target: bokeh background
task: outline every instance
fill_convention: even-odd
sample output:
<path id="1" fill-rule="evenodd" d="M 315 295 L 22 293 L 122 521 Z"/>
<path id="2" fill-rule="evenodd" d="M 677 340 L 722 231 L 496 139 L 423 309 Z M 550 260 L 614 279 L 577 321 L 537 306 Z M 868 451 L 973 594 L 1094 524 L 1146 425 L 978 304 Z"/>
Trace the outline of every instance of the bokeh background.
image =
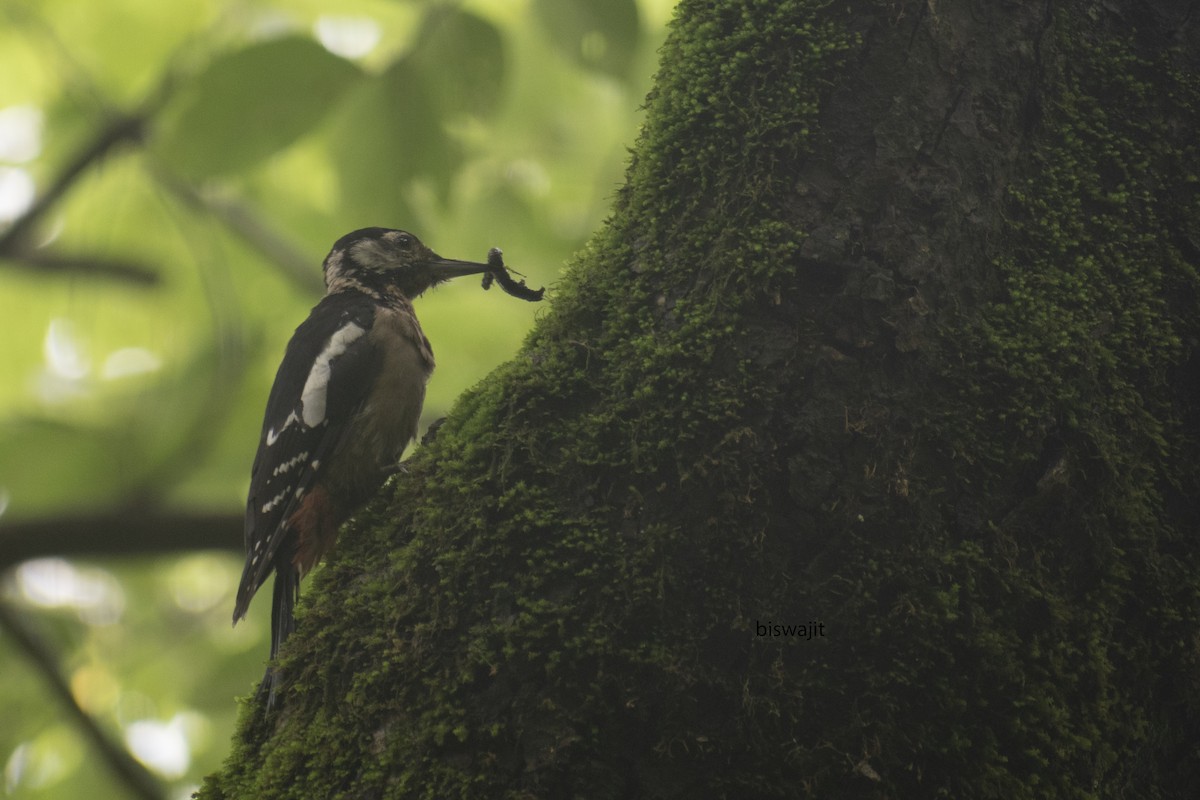
<path id="1" fill-rule="evenodd" d="M 241 562 L 238 530 L 213 531 L 211 547 L 158 553 L 123 537 L 140 519 L 225 520 L 240 514 L 266 396 L 286 340 L 320 295 L 320 260 L 338 236 L 368 224 L 411 229 L 444 256 L 482 260 L 492 245 L 535 286 L 553 287 L 562 266 L 601 222 L 618 187 L 673 0 L 276 0 L 6 0 L 0 7 L 0 596 L 0 753 L 6 796 L 22 798 L 128 797 L 54 690 L 55 676 L 107 735 L 150 769 L 166 787 L 164 797 L 186 797 L 225 755 L 237 712 L 236 698 L 253 690 L 268 650 L 269 603 L 259 600 L 236 630 L 228 623 Z M 422 298 L 417 310 L 438 356 L 423 423 L 447 414 L 456 396 L 516 351 L 539 309 L 465 278 Z M 29 559 L 7 545 L 33 524 L 39 558 Z M 80 519 L 100 554 L 78 556 Z M 171 544 L 172 524 L 154 532 Z"/>

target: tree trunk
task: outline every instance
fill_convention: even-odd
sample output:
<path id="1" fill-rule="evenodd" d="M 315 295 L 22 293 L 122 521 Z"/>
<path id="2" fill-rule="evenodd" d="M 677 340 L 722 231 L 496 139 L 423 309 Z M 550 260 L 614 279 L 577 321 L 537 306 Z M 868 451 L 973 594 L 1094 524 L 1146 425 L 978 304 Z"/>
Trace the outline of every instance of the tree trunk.
<path id="1" fill-rule="evenodd" d="M 1200 797 L 1200 568 L 1198 556 L 1200 169 L 1197 10 L 1186 2 L 813 2 L 809 0 L 685 0 L 679 8 L 629 171 L 609 222 L 571 267 L 521 354 L 461 400 L 436 439 L 343 535 L 339 554 L 315 579 L 283 659 L 283 710 L 271 719 L 248 707 L 230 762 L 201 792 L 202 798 L 349 797 L 607 798 Z"/>

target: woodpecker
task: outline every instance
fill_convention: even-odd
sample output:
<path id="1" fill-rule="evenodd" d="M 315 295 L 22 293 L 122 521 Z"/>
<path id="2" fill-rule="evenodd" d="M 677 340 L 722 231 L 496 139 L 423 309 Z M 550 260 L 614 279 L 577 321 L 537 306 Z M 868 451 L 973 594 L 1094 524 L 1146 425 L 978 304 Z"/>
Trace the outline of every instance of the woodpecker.
<path id="1" fill-rule="evenodd" d="M 332 549 L 340 525 L 380 487 L 417 431 L 427 380 L 434 368 L 434 355 L 414 312 L 411 302 L 432 286 L 455 277 L 489 272 L 487 264 L 443 259 L 407 231 L 365 227 L 337 240 L 324 262 L 325 295 L 291 337 L 268 398 L 258 449 L 252 468 L 244 528 L 246 559 L 233 614 L 234 625 L 245 616 L 250 601 L 271 572 L 275 573 L 270 657 L 273 661 L 294 627 L 293 611 L 301 578 Z M 277 691 L 275 671 L 269 667 L 263 685 L 268 691 L 268 708 L 273 707 Z"/>

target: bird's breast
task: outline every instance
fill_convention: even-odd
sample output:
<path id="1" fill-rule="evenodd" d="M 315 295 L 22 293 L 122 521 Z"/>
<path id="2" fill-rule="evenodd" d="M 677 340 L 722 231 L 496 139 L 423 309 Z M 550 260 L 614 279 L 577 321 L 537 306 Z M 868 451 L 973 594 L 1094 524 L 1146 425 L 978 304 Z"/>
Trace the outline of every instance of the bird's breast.
<path id="1" fill-rule="evenodd" d="M 344 444 L 339 450 L 340 465 L 329 472 L 347 476 L 349 485 L 342 490 L 352 500 L 365 499 L 377 489 L 383 477 L 398 461 L 405 447 L 416 436 L 424 399 L 426 382 L 434 367 L 432 351 L 411 308 L 386 308 L 378 311 L 373 325 L 367 335 L 369 343 L 380 353 L 380 367 L 375 380 L 357 416 L 348 427 Z"/>

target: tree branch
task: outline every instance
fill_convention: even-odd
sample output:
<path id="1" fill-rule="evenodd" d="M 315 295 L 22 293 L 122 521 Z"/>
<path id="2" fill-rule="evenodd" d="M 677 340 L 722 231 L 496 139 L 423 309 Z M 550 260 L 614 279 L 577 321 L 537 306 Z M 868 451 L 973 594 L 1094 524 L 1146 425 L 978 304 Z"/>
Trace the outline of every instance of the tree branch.
<path id="1" fill-rule="evenodd" d="M 145 511 L 129 510 L 7 522 L 0 525 L 0 570 L 32 558 L 69 555 L 115 556 L 217 549 L 242 551 L 242 514 L 175 511 Z"/>
<path id="2" fill-rule="evenodd" d="M 10 227 L 0 237 L 0 255 L 19 260 L 28 246 L 28 235 L 33 226 L 49 208 L 61 198 L 92 164 L 106 156 L 114 147 L 123 142 L 140 140 L 143 133 L 144 119 L 141 115 L 127 115 L 121 114 L 110 120 L 75 158 L 68 163 L 53 182 L 24 214 L 14 221 Z"/>
<path id="3" fill-rule="evenodd" d="M 26 251 L 11 256 L 15 266 L 28 268 L 41 274 L 76 274 L 86 276 L 113 279 L 140 286 L 147 287 L 157 285 L 160 281 L 160 275 L 146 266 L 137 262 L 114 259 L 104 259 L 88 256 L 53 254 L 40 251 Z"/>
<path id="4" fill-rule="evenodd" d="M 323 291 L 323 282 L 319 272 L 314 269 L 312 258 L 299 250 L 286 238 L 273 231 L 251 207 L 232 199 L 220 198 L 197 190 L 192 184 L 157 168 L 153 173 L 159 183 L 191 208 L 210 214 L 279 268 L 281 274 L 303 291 L 319 293 Z"/>
<path id="5" fill-rule="evenodd" d="M 59 660 L 49 645 L 6 603 L 0 601 L 0 624 L 49 685 L 52 692 L 63 704 L 72 718 L 116 777 L 128 787 L 132 795 L 143 800 L 161 800 L 165 797 L 162 787 L 152 774 L 99 725 L 97 721 L 80 706 L 59 668 Z"/>

